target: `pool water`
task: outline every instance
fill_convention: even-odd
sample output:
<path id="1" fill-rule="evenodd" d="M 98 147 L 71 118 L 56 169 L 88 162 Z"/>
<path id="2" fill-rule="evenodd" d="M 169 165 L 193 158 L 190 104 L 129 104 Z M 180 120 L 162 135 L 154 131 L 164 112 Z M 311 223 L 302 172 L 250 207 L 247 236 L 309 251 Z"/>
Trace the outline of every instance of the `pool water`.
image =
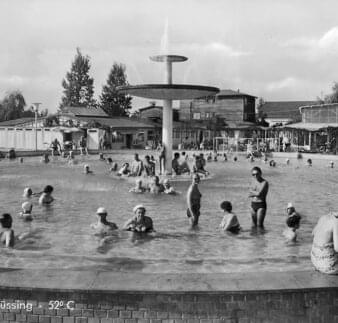
<path id="1" fill-rule="evenodd" d="M 127 193 L 128 189 L 133 186 L 132 182 L 109 173 L 107 165 L 95 156 L 79 158 L 79 165 L 69 165 L 58 156 L 49 164 L 41 164 L 37 158 L 25 158 L 24 163 L 0 161 L 0 186 L 1 212 L 10 212 L 14 219 L 13 228 L 16 235 L 30 231 L 30 236 L 16 244 L 14 249 L 0 248 L 0 259 L 3 268 L 66 268 L 80 270 L 97 270 L 154 273 L 211 273 L 271 271 L 301 271 L 311 269 L 310 252 L 312 240 L 311 232 L 319 216 L 337 208 L 336 189 L 338 182 L 338 168 L 329 169 L 327 161 L 314 161 L 313 167 L 307 167 L 304 160 L 292 160 L 287 167 L 283 159 L 277 160 L 277 168 L 272 168 L 260 161 L 252 163 L 240 157 L 238 162 L 207 162 L 207 169 L 213 174 L 212 179 L 201 181 L 202 204 L 200 222 L 197 229 L 191 229 L 186 214 L 186 192 L 190 182 L 173 182 L 174 188 L 182 193 L 176 196 Z M 142 235 L 118 230 L 106 244 L 100 244 L 100 238 L 94 235 L 90 224 L 96 222 L 95 212 L 100 205 L 108 210 L 108 219 L 121 227 L 125 221 L 133 215 L 132 208 L 140 202 L 146 206 L 148 216 L 153 218 L 156 233 Z M 267 201 L 268 207 L 264 231 L 251 229 L 250 204 L 248 192 L 252 178 L 250 170 L 254 166 L 259 166 L 270 185 Z M 37 198 L 33 198 L 33 221 L 29 223 L 21 220 L 18 215 L 21 210 L 22 194 L 25 187 L 30 186 L 36 193 L 48 184 L 53 185 L 55 201 L 51 207 L 38 206 Z M 282 233 L 285 226 L 285 209 L 288 202 L 292 202 L 302 217 L 297 243 L 286 243 Z M 230 201 L 243 229 L 238 235 L 223 232 L 218 228 L 223 216 L 219 205 L 225 199 Z M 110 156 L 120 164 L 124 161 L 131 161 L 133 154 L 118 154 Z M 89 164 L 95 174 L 87 175 L 82 174 L 83 164 Z"/>

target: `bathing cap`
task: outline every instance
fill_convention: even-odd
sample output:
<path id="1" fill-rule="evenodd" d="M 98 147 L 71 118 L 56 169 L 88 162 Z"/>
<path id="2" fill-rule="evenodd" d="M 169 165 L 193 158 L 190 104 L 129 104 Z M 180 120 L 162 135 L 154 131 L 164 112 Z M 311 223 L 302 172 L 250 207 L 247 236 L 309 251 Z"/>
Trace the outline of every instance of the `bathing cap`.
<path id="1" fill-rule="evenodd" d="M 32 195 L 32 189 L 29 187 L 28 187 L 24 189 L 23 197 L 24 195 L 24 197 L 28 197 Z"/>
<path id="2" fill-rule="evenodd" d="M 140 205 L 136 205 L 133 209 L 133 211 L 135 214 L 137 210 L 140 209 L 144 209 L 145 211 L 145 207 L 141 204 L 138 204 Z"/>
<path id="3" fill-rule="evenodd" d="M 287 206 L 287 209 L 292 208 L 293 208 L 293 205 L 290 201 Z"/>
<path id="4" fill-rule="evenodd" d="M 23 203 L 22 206 L 23 211 L 28 212 L 26 211 L 31 211 L 31 210 L 33 206 L 31 202 L 26 201 L 26 202 Z"/>
<path id="5" fill-rule="evenodd" d="M 107 212 L 105 208 L 101 207 L 100 206 L 97 210 L 96 214 L 100 215 L 101 214 L 107 214 Z"/>

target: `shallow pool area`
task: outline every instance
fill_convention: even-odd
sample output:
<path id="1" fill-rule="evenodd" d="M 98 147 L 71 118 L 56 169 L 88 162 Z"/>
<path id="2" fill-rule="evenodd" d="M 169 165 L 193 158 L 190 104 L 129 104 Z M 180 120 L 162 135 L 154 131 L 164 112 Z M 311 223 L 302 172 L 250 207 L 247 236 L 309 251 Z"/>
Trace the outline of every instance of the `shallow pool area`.
<path id="1" fill-rule="evenodd" d="M 174 187 L 182 193 L 176 196 L 127 193 L 132 181 L 118 178 L 108 171 L 108 166 L 95 155 L 88 157 L 77 157 L 78 165 L 69 165 L 58 157 L 49 164 L 41 164 L 38 158 L 25 158 L 24 163 L 0 161 L 0 197 L 2 201 L 1 212 L 10 212 L 14 219 L 13 227 L 16 234 L 31 231 L 30 237 L 17 243 L 14 249 L 0 249 L 0 259 L 4 268 L 49 269 L 96 270 L 116 272 L 165 273 L 216 273 L 297 271 L 312 270 L 310 255 L 312 239 L 311 232 L 319 216 L 338 208 L 338 202 L 335 198 L 335 189 L 338 182 L 338 168 L 328 168 L 328 162 L 316 160 L 311 168 L 306 166 L 306 160 L 292 159 L 290 165 L 285 165 L 285 159 L 277 159 L 277 168 L 272 168 L 260 161 L 252 163 L 240 156 L 238 162 L 209 162 L 206 167 L 213 174 L 212 178 L 201 182 L 202 204 L 199 228 L 192 230 L 186 216 L 186 191 L 190 182 L 173 182 Z M 90 224 L 96 221 L 95 212 L 100 205 L 108 209 L 108 219 L 121 227 L 126 220 L 133 215 L 132 208 L 140 202 L 147 207 L 147 215 L 152 216 L 156 232 L 145 236 L 119 230 L 108 243 L 100 246 L 100 239 L 93 234 Z M 254 166 L 261 166 L 264 177 L 270 182 L 265 231 L 251 230 L 250 201 L 247 196 L 251 180 L 250 170 Z M 33 199 L 34 220 L 30 223 L 24 222 L 18 216 L 23 201 L 22 194 L 25 187 L 30 186 L 36 193 L 48 184 L 54 185 L 55 202 L 49 208 L 38 206 L 37 199 Z M 302 217 L 297 244 L 287 244 L 282 234 L 285 224 L 285 209 L 288 202 L 292 202 Z M 224 233 L 218 227 L 223 217 L 219 205 L 224 199 L 230 200 L 243 229 L 238 235 Z M 132 159 L 132 154 L 111 154 L 111 158 L 119 163 Z M 84 175 L 82 171 L 84 164 L 89 164 L 94 174 Z M 147 153 L 143 152 L 141 158 Z"/>

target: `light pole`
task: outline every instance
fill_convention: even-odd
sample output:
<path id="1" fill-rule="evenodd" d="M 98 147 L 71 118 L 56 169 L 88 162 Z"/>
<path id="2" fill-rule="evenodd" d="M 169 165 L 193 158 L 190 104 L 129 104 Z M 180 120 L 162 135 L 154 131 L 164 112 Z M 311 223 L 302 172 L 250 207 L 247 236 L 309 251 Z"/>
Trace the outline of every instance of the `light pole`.
<path id="1" fill-rule="evenodd" d="M 32 110 L 34 111 L 35 115 L 35 151 L 37 151 L 37 117 L 39 109 L 39 107 L 41 103 L 32 103 Z"/>

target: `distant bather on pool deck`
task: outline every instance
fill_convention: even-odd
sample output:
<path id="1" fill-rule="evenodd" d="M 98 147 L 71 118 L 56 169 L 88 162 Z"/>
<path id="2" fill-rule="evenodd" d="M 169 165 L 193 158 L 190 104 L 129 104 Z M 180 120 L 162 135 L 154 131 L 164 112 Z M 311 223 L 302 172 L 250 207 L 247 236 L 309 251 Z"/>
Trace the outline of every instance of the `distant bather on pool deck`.
<path id="1" fill-rule="evenodd" d="M 311 259 L 314 266 L 317 270 L 323 273 L 328 274 L 338 274 L 338 212 L 331 212 L 330 214 L 324 215 L 320 217 L 317 224 L 312 233 L 314 237 L 313 238 L 313 243 L 311 253 Z"/>

